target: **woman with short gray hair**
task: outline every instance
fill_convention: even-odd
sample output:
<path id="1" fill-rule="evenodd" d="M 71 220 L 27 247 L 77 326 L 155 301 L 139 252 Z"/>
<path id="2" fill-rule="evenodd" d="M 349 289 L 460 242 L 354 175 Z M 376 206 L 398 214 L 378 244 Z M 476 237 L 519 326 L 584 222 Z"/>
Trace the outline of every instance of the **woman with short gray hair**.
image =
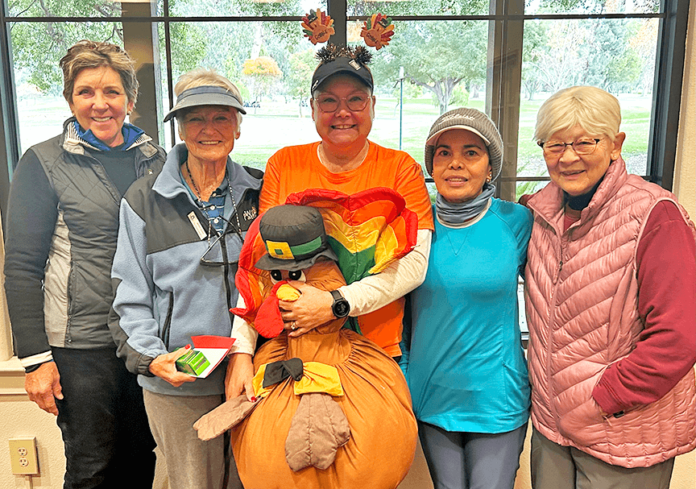
<path id="1" fill-rule="evenodd" d="M 533 425 L 531 459 L 532 485 L 537 489 L 668 489 L 675 457 L 696 448 L 696 389 L 693 369 L 696 351 L 696 228 L 672 193 L 627 172 L 621 153 L 626 134 L 620 131 L 621 115 L 618 99 L 597 87 L 580 86 L 563 89 L 546 100 L 539 110 L 535 134 L 552 181 L 539 192 L 523 200 L 535 216 L 525 276 L 525 299 L 530 336 L 528 353 L 532 398 L 531 418 Z"/>
<path id="2" fill-rule="evenodd" d="M 215 71 L 202 68 L 197 68 L 186 73 L 180 76 L 174 89 L 175 93 L 178 97 L 185 91 L 196 88 L 202 88 L 197 93 L 206 93 L 205 91 L 209 89 L 213 92 L 217 92 L 220 88 L 225 90 L 236 99 L 242 101 L 242 96 L 237 86 L 228 79 Z M 178 110 L 165 116 L 165 123 L 173 117 L 175 118 L 179 127 L 183 126 L 184 116 L 187 111 L 184 106 L 183 110 Z M 242 114 L 246 113 L 244 109 L 234 111 L 237 121 L 237 132 L 239 133 L 242 120 Z M 186 92 L 195 95 L 196 91 Z M 209 87 L 207 89 L 200 87 Z"/>
<path id="3" fill-rule="evenodd" d="M 119 344 L 119 353 L 144 389 L 144 401 L 153 435 L 166 460 L 169 487 L 173 489 L 241 487 L 231 461 L 226 459 L 225 440 L 221 437 L 207 442 L 199 440 L 192 426 L 196 420 L 223 402 L 226 361 L 203 379 L 178 370 L 176 361 L 190 350 L 193 336 L 202 335 L 230 336 L 232 323 L 229 310 L 236 305 L 238 295 L 234 281 L 238 258 L 247 229 L 257 214 L 263 172 L 240 166 L 229 157 L 240 134 L 241 114 L 245 113 L 239 91 L 233 83 L 213 71 L 198 69 L 183 75 L 176 84 L 177 103 L 163 120 L 177 119 L 180 138 L 184 141 L 170 151 L 161 173 L 141 180 L 129 190 L 121 204 L 121 226 L 113 270 L 115 287 L 114 316 L 110 324 Z M 228 476 L 235 477 L 237 485 L 227 485 Z"/>

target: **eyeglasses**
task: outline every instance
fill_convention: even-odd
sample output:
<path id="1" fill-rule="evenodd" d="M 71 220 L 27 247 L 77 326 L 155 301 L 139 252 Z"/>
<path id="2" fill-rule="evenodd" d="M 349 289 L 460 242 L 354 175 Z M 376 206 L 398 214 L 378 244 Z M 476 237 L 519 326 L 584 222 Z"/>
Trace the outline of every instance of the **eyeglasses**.
<path id="1" fill-rule="evenodd" d="M 315 100 L 321 112 L 329 113 L 337 111 L 340 105 L 341 100 L 344 100 L 348 109 L 353 112 L 358 112 L 364 110 L 368 103 L 370 96 L 365 93 L 356 93 L 345 97 L 339 97 L 329 94 L 322 94 L 315 98 Z"/>
<path id="2" fill-rule="evenodd" d="M 237 261 L 228 261 L 227 258 L 228 251 L 226 245 L 224 251 L 220 241 L 225 235 L 230 233 L 222 234 L 219 233 L 213 237 L 213 239 L 209 240 L 207 249 L 200 258 L 200 266 L 212 267 L 229 266 L 234 267 L 235 271 L 238 263 Z"/>
<path id="3" fill-rule="evenodd" d="M 543 142 L 539 141 L 538 144 L 543 150 L 544 155 L 551 156 L 558 156 L 564 153 L 567 146 L 571 146 L 574 151 L 577 155 L 588 155 L 593 153 L 601 139 L 591 138 L 581 138 L 573 142 L 569 143 L 554 140 Z"/>
<path id="4" fill-rule="evenodd" d="M 211 220 L 209 220 L 208 237 L 208 246 L 206 250 L 200 258 L 200 265 L 209 267 L 230 266 L 234 267 L 235 272 L 237 265 L 237 261 L 232 262 L 227 260 L 227 255 L 228 251 L 226 245 L 224 248 L 220 241 L 225 235 L 230 234 L 233 225 L 228 220 L 221 216 L 216 216 L 225 222 L 227 232 L 213 234 L 213 226 Z M 243 243 L 243 238 L 240 230 L 235 227 L 234 229 Z"/>

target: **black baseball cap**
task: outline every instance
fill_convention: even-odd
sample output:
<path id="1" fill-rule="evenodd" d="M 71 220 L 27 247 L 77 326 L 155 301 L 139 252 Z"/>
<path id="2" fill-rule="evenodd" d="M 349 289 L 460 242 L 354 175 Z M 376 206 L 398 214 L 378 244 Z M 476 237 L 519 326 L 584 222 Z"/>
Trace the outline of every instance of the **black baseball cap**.
<path id="1" fill-rule="evenodd" d="M 347 74 L 355 77 L 370 89 L 372 93 L 374 86 L 372 74 L 368 68 L 353 58 L 340 56 L 331 61 L 325 62 L 317 67 L 312 77 L 311 90 L 312 95 L 321 85 L 325 81 L 332 76 L 340 74 Z"/>

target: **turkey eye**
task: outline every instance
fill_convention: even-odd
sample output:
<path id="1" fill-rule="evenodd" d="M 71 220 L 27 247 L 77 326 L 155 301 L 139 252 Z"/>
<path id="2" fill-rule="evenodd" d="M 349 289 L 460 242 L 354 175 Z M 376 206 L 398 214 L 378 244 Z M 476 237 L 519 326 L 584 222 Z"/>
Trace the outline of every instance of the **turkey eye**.
<path id="1" fill-rule="evenodd" d="M 305 275 L 303 271 L 302 270 L 299 270 L 295 271 L 289 271 L 288 278 L 289 276 L 289 280 L 304 282 L 307 280 Z"/>
<path id="2" fill-rule="evenodd" d="M 282 280 L 282 272 L 279 270 L 271 270 L 270 275 L 271 273 L 271 278 L 272 278 L 274 282 L 278 282 Z"/>

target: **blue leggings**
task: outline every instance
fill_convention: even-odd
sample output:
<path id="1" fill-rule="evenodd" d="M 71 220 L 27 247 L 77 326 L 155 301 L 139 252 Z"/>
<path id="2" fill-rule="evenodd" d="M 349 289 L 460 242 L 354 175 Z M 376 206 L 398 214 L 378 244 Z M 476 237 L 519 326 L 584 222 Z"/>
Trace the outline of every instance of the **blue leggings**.
<path id="1" fill-rule="evenodd" d="M 449 432 L 430 424 L 419 422 L 419 436 L 435 489 L 512 489 L 519 464 L 519 458 L 524 446 L 527 424 L 509 432 L 497 434 L 454 432 Z"/>

